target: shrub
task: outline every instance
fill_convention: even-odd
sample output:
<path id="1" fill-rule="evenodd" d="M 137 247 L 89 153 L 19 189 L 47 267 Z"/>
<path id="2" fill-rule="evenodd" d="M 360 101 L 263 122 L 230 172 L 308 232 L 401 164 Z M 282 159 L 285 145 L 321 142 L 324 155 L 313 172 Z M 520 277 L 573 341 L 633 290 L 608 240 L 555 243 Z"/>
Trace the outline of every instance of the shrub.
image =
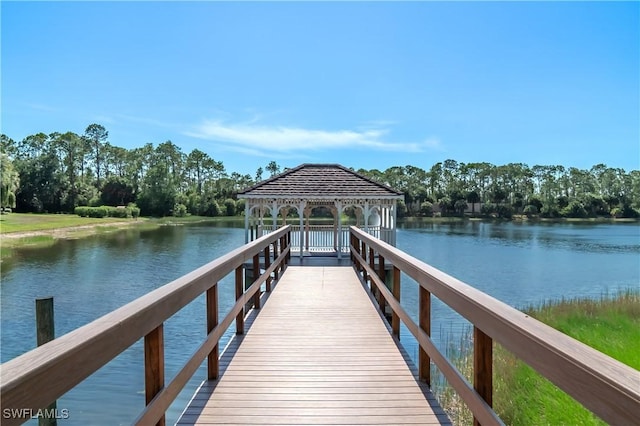
<path id="1" fill-rule="evenodd" d="M 426 201 L 422 203 L 420 207 L 420 211 L 423 216 L 431 217 L 433 214 L 433 205 L 430 201 Z"/>
<path id="2" fill-rule="evenodd" d="M 539 210 L 538 209 L 535 205 L 529 204 L 524 207 L 523 212 L 525 215 L 530 216 L 538 214 Z"/>
<path id="3" fill-rule="evenodd" d="M 130 209 L 122 207 L 108 207 L 108 213 L 109 217 L 124 218 L 129 218 L 131 217 L 131 213 Z"/>
<path id="4" fill-rule="evenodd" d="M 564 206 L 561 211 L 562 216 L 574 218 L 585 218 L 588 214 L 582 203 L 573 199 L 565 208 Z"/>
<path id="5" fill-rule="evenodd" d="M 176 217 L 185 217 L 187 214 L 187 207 L 183 204 L 179 203 L 174 206 L 173 215 Z"/>
<path id="6" fill-rule="evenodd" d="M 548 205 L 544 205 L 540 211 L 540 212 L 543 217 L 550 218 L 555 218 L 560 216 L 560 214 L 557 207 L 552 205 L 546 204 Z"/>
<path id="7" fill-rule="evenodd" d="M 130 210 L 131 216 L 133 218 L 138 218 L 140 214 L 140 210 L 137 206 L 137 205 L 133 203 L 128 203 L 130 204 L 126 207 Z"/>
<path id="8" fill-rule="evenodd" d="M 484 215 L 490 215 L 497 212 L 497 205 L 493 203 L 483 203 L 481 207 L 481 213 Z"/>
<path id="9" fill-rule="evenodd" d="M 140 210 L 135 204 L 131 204 L 126 207 L 117 207 L 105 206 L 95 207 L 79 206 L 74 209 L 74 213 L 81 217 L 88 217 L 101 218 L 105 217 L 126 218 L 136 218 L 139 216 Z"/>
<path id="10" fill-rule="evenodd" d="M 229 198 L 224 201 L 225 216 L 234 216 L 236 212 L 236 204 L 234 200 L 230 198 Z"/>
<path id="11" fill-rule="evenodd" d="M 101 218 L 108 217 L 109 211 L 108 207 L 102 206 L 100 207 L 93 207 L 88 209 L 88 216 L 94 218 Z"/>
<path id="12" fill-rule="evenodd" d="M 514 213 L 514 209 L 511 205 L 503 204 L 502 204 L 497 206 L 496 211 L 499 217 L 510 219 L 513 215 Z"/>
<path id="13" fill-rule="evenodd" d="M 89 207 L 83 206 L 79 206 L 74 209 L 74 213 L 79 216 L 82 217 L 88 217 L 89 213 L 88 212 Z"/>

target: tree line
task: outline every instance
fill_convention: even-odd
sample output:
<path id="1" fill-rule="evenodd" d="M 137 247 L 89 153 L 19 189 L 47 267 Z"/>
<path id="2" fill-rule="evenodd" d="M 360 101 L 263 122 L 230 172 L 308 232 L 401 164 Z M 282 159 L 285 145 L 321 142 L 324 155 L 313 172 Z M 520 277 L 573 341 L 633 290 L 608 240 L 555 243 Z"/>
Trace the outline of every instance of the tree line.
<path id="1" fill-rule="evenodd" d="M 154 146 L 151 142 L 137 148 L 127 149 L 109 143 L 108 131 L 100 124 L 90 124 L 82 135 L 73 132 L 30 135 L 16 142 L 4 134 L 0 136 L 1 161 L 0 202 L 3 208 L 10 207 L 20 212 L 72 212 L 83 206 L 118 206 L 137 205 L 142 215 L 153 216 L 180 215 L 227 216 L 241 214 L 245 206 L 236 199 L 239 191 L 262 180 L 266 171 L 272 176 L 280 172 L 280 166 L 274 161 L 257 169 L 254 176 L 226 171 L 222 162 L 197 149 L 187 153 L 169 140 Z M 545 217 L 592 217 L 599 216 L 640 217 L 640 170 L 628 171 L 599 164 L 588 170 L 559 166 L 534 166 L 518 163 L 496 166 L 489 163 L 462 163 L 451 159 L 434 164 L 428 171 L 414 166 L 392 167 L 383 171 L 360 169 L 359 173 L 404 192 L 406 202 L 400 203 L 399 216 L 431 216 L 436 210 L 445 215 L 461 215 L 469 212 L 474 215 L 509 217 L 515 214 L 537 215 Z"/>

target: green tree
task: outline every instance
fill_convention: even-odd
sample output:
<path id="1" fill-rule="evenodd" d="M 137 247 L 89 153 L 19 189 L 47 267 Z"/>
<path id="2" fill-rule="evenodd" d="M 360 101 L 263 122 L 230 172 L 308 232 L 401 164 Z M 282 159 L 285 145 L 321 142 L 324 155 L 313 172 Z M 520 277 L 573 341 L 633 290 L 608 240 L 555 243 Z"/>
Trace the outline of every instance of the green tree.
<path id="1" fill-rule="evenodd" d="M 15 194 L 20 185 L 19 173 L 16 171 L 10 158 L 5 153 L 0 153 L 0 207 L 4 208 L 5 207 L 16 208 L 16 196 Z"/>
<path id="2" fill-rule="evenodd" d="M 274 161 L 270 161 L 268 165 L 267 164 L 266 169 L 270 174 L 272 177 L 280 172 L 280 166 Z"/>
<path id="3" fill-rule="evenodd" d="M 102 175 L 102 170 L 104 151 L 104 146 L 108 137 L 108 131 L 101 125 L 93 123 L 86 128 L 84 136 L 91 153 L 92 158 L 95 166 L 96 182 L 96 187 L 100 188 L 101 184 L 100 179 Z"/>
<path id="4" fill-rule="evenodd" d="M 112 206 L 125 206 L 135 201 L 135 196 L 133 188 L 131 184 L 127 182 L 124 178 L 116 176 L 110 176 L 102 188 L 100 199 L 101 197 L 102 204 Z"/>
<path id="5" fill-rule="evenodd" d="M 66 178 L 67 187 L 65 191 L 68 195 L 64 203 L 67 211 L 72 212 L 77 205 L 78 187 L 77 183 L 83 149 L 83 142 L 80 136 L 72 132 L 68 132 L 63 134 L 55 134 L 49 135 L 52 141 L 59 154 L 59 161 L 64 167 L 64 174 Z"/>
<path id="6" fill-rule="evenodd" d="M 468 192 L 467 191 L 466 200 L 466 201 L 472 204 L 472 214 L 475 215 L 475 204 L 479 202 L 480 200 L 480 196 L 477 191 L 473 190 L 472 190 Z"/>

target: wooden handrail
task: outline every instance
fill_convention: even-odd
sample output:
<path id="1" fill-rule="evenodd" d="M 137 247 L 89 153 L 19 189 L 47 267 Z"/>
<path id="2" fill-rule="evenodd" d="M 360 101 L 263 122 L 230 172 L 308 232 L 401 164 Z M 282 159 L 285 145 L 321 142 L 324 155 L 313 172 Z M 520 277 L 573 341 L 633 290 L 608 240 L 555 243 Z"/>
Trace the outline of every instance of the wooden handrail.
<path id="1" fill-rule="evenodd" d="M 371 275 L 375 272 L 357 252 L 362 250 L 362 242 L 380 256 L 415 280 L 421 288 L 437 297 L 472 323 L 483 336 L 485 350 L 487 337 L 499 343 L 602 419 L 611 424 L 633 424 L 637 421 L 640 410 L 640 372 L 548 326 L 516 309 L 373 237 L 355 227 L 351 227 L 353 258 L 363 267 L 367 269 L 371 282 L 375 284 L 388 303 L 416 338 L 421 348 L 441 370 L 447 379 L 465 401 L 476 418 L 483 424 L 492 423 L 483 404 L 477 404 L 476 396 L 480 396 L 474 389 L 472 396 L 467 390 L 461 393 L 454 383 L 463 380 L 458 372 L 449 371 L 450 364 L 432 343 L 427 333 L 414 323 L 378 276 Z"/>
<path id="2" fill-rule="evenodd" d="M 223 334 L 237 316 L 242 315 L 244 307 L 259 290 L 262 283 L 278 268 L 282 270 L 289 258 L 290 226 L 285 226 L 235 250 L 173 281 L 82 327 L 0 365 L 1 372 L 0 397 L 2 409 L 26 410 L 37 410 L 44 407 L 61 396 L 143 337 L 149 336 L 149 348 L 153 351 L 162 340 L 161 331 L 164 322 L 197 297 L 211 289 L 223 278 L 234 271 L 242 277 L 242 268 L 244 263 L 263 252 L 270 245 L 280 243 L 279 255 L 259 278 L 254 276 L 255 281 L 240 297 L 229 315 L 219 325 L 215 320 L 208 323 L 212 328 L 205 341 L 171 382 L 156 393 L 141 417 L 148 424 L 161 422 L 166 409 L 202 362 L 214 350 Z M 20 424 L 28 419 L 22 418 L 3 418 L 3 425 Z M 159 353 L 149 363 L 151 370 L 162 363 Z M 149 373 L 156 379 L 158 374 Z"/>

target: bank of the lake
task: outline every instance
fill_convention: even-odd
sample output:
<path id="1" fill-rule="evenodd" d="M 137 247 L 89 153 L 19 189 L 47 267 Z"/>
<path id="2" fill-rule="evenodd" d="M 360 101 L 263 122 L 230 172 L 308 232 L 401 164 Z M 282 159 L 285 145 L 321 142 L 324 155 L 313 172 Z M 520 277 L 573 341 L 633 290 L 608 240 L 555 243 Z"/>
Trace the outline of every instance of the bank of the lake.
<path id="1" fill-rule="evenodd" d="M 527 314 L 635 369 L 640 371 L 640 289 L 630 289 L 617 294 L 598 298 L 576 298 L 550 301 L 522 309 Z M 502 347 L 497 344 L 494 351 L 494 408 L 505 424 L 528 426 L 547 424 L 598 426 L 606 424 L 565 393 Z M 442 384 L 439 390 L 441 403 L 456 425 L 471 425 L 474 421 L 472 415 L 452 389 Z M 455 343 L 457 350 L 450 350 L 448 354 L 456 366 L 471 380 L 473 369 L 472 329 L 468 329 Z"/>
<path id="2" fill-rule="evenodd" d="M 124 219 L 118 218 L 98 218 L 82 217 L 70 214 L 52 214 L 13 213 L 0 215 L 0 259 L 10 258 L 14 254 L 16 249 L 32 249 L 47 248 L 53 246 L 57 240 L 66 239 L 77 239 L 91 236 L 108 234 L 132 228 L 143 230 L 153 230 L 161 226 L 214 223 L 219 222 L 239 221 L 243 219 L 236 217 L 206 217 L 200 216 L 149 218 L 144 217 Z"/>

